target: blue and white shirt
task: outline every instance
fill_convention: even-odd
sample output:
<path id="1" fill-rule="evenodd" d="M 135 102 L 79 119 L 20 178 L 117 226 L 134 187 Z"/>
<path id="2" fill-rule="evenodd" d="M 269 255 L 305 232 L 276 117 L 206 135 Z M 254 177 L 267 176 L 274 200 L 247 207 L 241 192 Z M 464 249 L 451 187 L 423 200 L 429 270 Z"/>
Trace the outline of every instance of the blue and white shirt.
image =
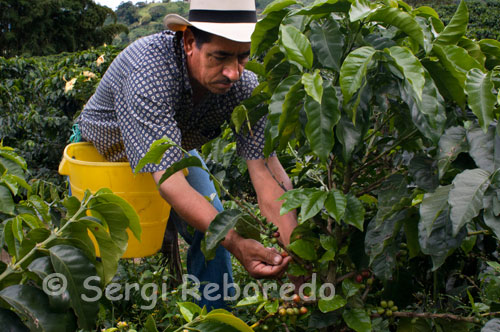
<path id="1" fill-rule="evenodd" d="M 149 149 L 151 144 L 156 140 L 166 136 L 187 150 L 195 149 L 219 135 L 221 125 L 230 118 L 232 111 L 240 102 L 249 97 L 258 83 L 255 74 L 245 70 L 240 78 L 226 94 L 210 94 L 194 107 L 192 100 L 192 90 L 190 85 L 181 35 L 175 35 L 169 31 L 163 32 L 139 39 L 130 45 L 115 58 L 103 77 L 95 93 L 85 106 L 77 121 L 84 139 L 93 143 L 99 152 L 110 161 L 129 161 L 133 169 Z M 237 135 L 237 153 L 247 160 L 263 158 L 265 118 L 261 118 L 255 125 L 252 131 L 253 135 Z M 183 157 L 180 149 L 170 148 L 159 164 L 147 164 L 141 172 L 153 172 L 165 169 Z"/>

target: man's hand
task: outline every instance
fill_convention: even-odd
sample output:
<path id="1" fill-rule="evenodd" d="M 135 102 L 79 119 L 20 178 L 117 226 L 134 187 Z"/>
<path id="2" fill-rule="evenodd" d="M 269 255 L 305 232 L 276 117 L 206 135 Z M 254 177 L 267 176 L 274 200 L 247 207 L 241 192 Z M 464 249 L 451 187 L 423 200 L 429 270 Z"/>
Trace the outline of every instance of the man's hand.
<path id="1" fill-rule="evenodd" d="M 224 241 L 224 246 L 237 258 L 252 277 L 257 278 L 275 278 L 279 277 L 284 273 L 292 257 L 283 258 L 274 248 L 266 248 L 260 243 L 252 239 L 245 239 L 234 234 L 232 235 L 239 238 L 237 240 L 231 236 L 232 240 Z"/>

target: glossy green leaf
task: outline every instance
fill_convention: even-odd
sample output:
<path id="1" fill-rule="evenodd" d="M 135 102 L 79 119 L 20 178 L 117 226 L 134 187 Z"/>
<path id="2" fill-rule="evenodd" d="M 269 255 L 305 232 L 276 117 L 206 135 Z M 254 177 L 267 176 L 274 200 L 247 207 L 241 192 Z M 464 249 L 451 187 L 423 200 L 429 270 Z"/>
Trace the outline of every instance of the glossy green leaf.
<path id="1" fill-rule="evenodd" d="M 254 330 L 251 328 L 240 319 L 237 317 L 229 313 L 211 312 L 206 316 L 206 320 L 210 320 L 219 322 L 230 326 L 238 331 L 243 332 L 251 332 Z M 204 331 L 206 330 L 201 330 Z"/>
<path id="2" fill-rule="evenodd" d="M 342 316 L 347 325 L 352 329 L 357 332 L 371 332 L 371 321 L 370 316 L 365 310 L 357 308 L 353 308 L 344 311 Z"/>
<path id="3" fill-rule="evenodd" d="M 421 28 L 414 18 L 409 14 L 397 8 L 387 7 L 381 7 L 368 17 L 369 21 L 381 22 L 387 25 L 395 26 L 405 33 L 414 40 L 421 46 L 424 47 L 424 36 Z"/>
<path id="4" fill-rule="evenodd" d="M 97 272 L 95 267 L 83 253 L 83 252 L 74 247 L 65 245 L 57 245 L 50 248 L 50 258 L 55 272 L 60 273 L 66 278 L 67 284 L 67 289 L 70 295 L 71 306 L 74 310 L 77 317 L 79 327 L 85 329 L 90 329 L 94 328 L 97 317 L 98 309 L 94 302 L 86 301 L 85 298 L 93 298 L 95 294 L 94 288 L 99 286 L 99 280 L 95 279 L 91 282 L 86 278 L 95 277 Z M 93 287 L 89 287 L 91 284 Z"/>
<path id="5" fill-rule="evenodd" d="M 438 57 L 445 70 L 454 77 L 462 88 L 465 88 L 465 84 L 466 76 L 469 71 L 474 68 L 481 69 L 481 65 L 473 58 L 470 56 L 466 50 L 458 46 L 454 45 L 434 45 L 433 50 L 434 54 Z"/>
<path id="6" fill-rule="evenodd" d="M 415 156 L 411 161 L 408 169 L 410 174 L 413 178 L 418 187 L 423 189 L 428 192 L 432 192 L 438 187 L 439 183 L 439 179 L 436 166 L 434 160 L 428 157 L 422 156 Z"/>
<path id="7" fill-rule="evenodd" d="M 318 308 L 319 308 L 321 312 L 325 313 L 329 312 L 334 311 L 343 307 L 347 304 L 347 302 L 344 298 L 339 295 L 335 295 L 332 299 L 320 299 L 318 302 Z"/>
<path id="8" fill-rule="evenodd" d="M 13 285 L 3 289 L 0 293 L 0 298 L 2 299 L 15 309 L 20 316 L 24 319 L 24 323 L 29 327 L 29 331 L 34 332 L 57 331 L 65 332 L 75 331 L 76 328 L 73 315 L 69 311 L 62 313 L 51 312 L 47 295 L 40 289 L 26 285 Z"/>
<path id="9" fill-rule="evenodd" d="M 124 252 L 115 244 L 110 235 L 107 231 L 106 228 L 96 221 L 89 218 L 83 218 L 79 220 L 81 221 L 88 229 L 94 236 L 97 242 L 99 249 L 101 260 L 103 264 L 103 284 L 107 285 L 112 279 L 116 273 L 118 266 L 118 262 Z"/>
<path id="10" fill-rule="evenodd" d="M 423 223 L 419 223 L 419 242 L 422 252 L 427 255 L 431 256 L 433 263 L 433 271 L 437 270 L 445 261 L 448 256 L 454 249 L 459 248 L 467 234 L 466 227 L 462 228 L 456 236 L 453 236 L 453 228 L 452 223 L 449 217 L 449 213 L 446 208 L 437 218 L 432 226 L 432 230 L 430 236 L 427 235 L 427 232 Z"/>
<path id="11" fill-rule="evenodd" d="M 302 76 L 302 83 L 307 94 L 309 96 L 315 100 L 316 102 L 321 104 L 323 93 L 323 80 L 321 76 L 320 72 L 317 68 L 313 73 L 304 73 Z"/>
<path id="12" fill-rule="evenodd" d="M 352 51 L 345 59 L 340 70 L 340 85 L 344 98 L 344 105 L 350 101 L 352 97 L 361 87 L 366 76 L 367 71 L 372 58 L 376 51 L 372 46 L 364 46 Z"/>
<path id="13" fill-rule="evenodd" d="M 146 165 L 151 163 L 154 164 L 159 164 L 165 152 L 169 149 L 177 145 L 169 138 L 166 137 L 159 140 L 156 140 L 150 147 L 147 153 L 140 159 L 138 163 L 134 169 L 134 173 L 140 172 Z"/>
<path id="14" fill-rule="evenodd" d="M 233 111 L 231 117 L 231 121 L 234 126 L 236 133 L 240 133 L 242 127 L 246 120 L 248 115 L 247 116 L 248 111 L 244 105 L 238 105 Z"/>
<path id="15" fill-rule="evenodd" d="M 479 43 L 468 38 L 464 37 L 462 37 L 458 42 L 457 46 L 464 48 L 472 58 L 473 58 L 482 66 L 484 66 L 486 58 L 479 45 Z"/>
<path id="16" fill-rule="evenodd" d="M 243 215 L 241 219 L 237 222 L 234 228 L 236 232 L 246 238 L 250 238 L 256 240 L 256 241 L 260 241 L 260 227 L 256 224 L 254 219 L 248 215 Z"/>
<path id="17" fill-rule="evenodd" d="M 22 242 L 24 238 L 24 235 L 22 223 L 22 219 L 18 216 L 17 216 L 12 219 L 12 232 L 15 238 L 20 242 Z"/>
<path id="18" fill-rule="evenodd" d="M 427 6 L 421 6 L 419 7 L 414 9 L 413 12 L 415 15 L 420 16 L 424 16 L 428 17 L 429 16 L 439 19 L 439 15 L 436 11 L 436 10 L 431 7 Z"/>
<path id="19" fill-rule="evenodd" d="M 342 147 L 342 156 L 345 162 L 351 161 L 352 154 L 360 142 L 361 144 L 362 134 L 360 128 L 355 126 L 351 121 L 344 117 L 343 116 L 337 125 L 336 130 L 336 136 Z"/>
<path id="20" fill-rule="evenodd" d="M 467 7 L 464 0 L 462 0 L 459 5 L 454 15 L 449 23 L 445 28 L 438 36 L 435 41 L 436 44 L 445 44 L 443 45 L 451 44 L 455 44 L 459 41 L 461 37 L 465 35 L 469 18 Z"/>
<path id="21" fill-rule="evenodd" d="M 311 194 L 317 190 L 310 188 L 298 188 L 296 189 L 289 190 L 282 195 L 279 199 L 284 201 L 280 210 L 280 215 L 283 215 L 296 208 L 300 207 L 305 199 Z"/>
<path id="22" fill-rule="evenodd" d="M 23 324 L 22 320 L 12 311 L 7 309 L 1 308 L 0 309 L 0 324 L 5 332 L 30 332 L 30 331 L 27 326 Z"/>
<path id="23" fill-rule="evenodd" d="M 355 227 L 362 231 L 363 231 L 364 223 L 365 210 L 362 203 L 352 194 L 348 194 L 346 197 L 346 203 L 347 203 L 345 212 L 344 219 L 346 223 Z"/>
<path id="24" fill-rule="evenodd" d="M 335 89 L 325 81 L 321 105 L 308 96 L 307 98 L 304 107 L 308 120 L 305 130 L 307 138 L 314 153 L 316 153 L 322 162 L 326 162 L 333 148 L 335 142 L 334 127 L 339 121 L 341 116 L 337 97 Z"/>
<path id="25" fill-rule="evenodd" d="M 407 47 L 394 46 L 385 51 L 392 57 L 395 62 L 397 67 L 402 73 L 405 79 L 409 82 L 417 96 L 419 101 L 422 99 L 422 95 L 425 82 L 424 69 L 422 65 L 418 59 L 413 54 Z"/>
<path id="26" fill-rule="evenodd" d="M 304 239 L 299 239 L 293 242 L 287 247 L 291 250 L 301 258 L 307 260 L 313 261 L 317 259 L 317 252 L 314 244 L 312 241 Z"/>
<path id="27" fill-rule="evenodd" d="M 500 41 L 492 39 L 483 39 L 478 42 L 479 46 L 480 46 L 481 50 L 486 57 L 485 66 L 488 69 L 492 69 L 496 66 L 500 65 Z"/>
<path id="28" fill-rule="evenodd" d="M 491 126 L 488 129 L 486 133 L 480 128 L 475 125 L 467 130 L 467 140 L 470 146 L 469 153 L 478 167 L 492 174 L 496 169 L 495 164 L 495 150 L 494 146 L 495 142 L 495 127 Z"/>
<path id="29" fill-rule="evenodd" d="M 284 9 L 279 11 L 275 11 L 270 13 L 256 23 L 255 29 L 252 35 L 251 50 L 251 56 L 257 56 L 269 49 L 278 38 L 279 32 L 279 28 L 282 21 L 289 11 L 286 9 Z"/>
<path id="30" fill-rule="evenodd" d="M 190 302 L 177 302 L 177 306 L 178 306 L 182 315 L 186 321 L 187 323 L 191 322 L 195 315 L 195 314 L 199 314 L 201 313 L 201 309 L 197 304 Z"/>
<path id="31" fill-rule="evenodd" d="M 280 28 L 280 38 L 281 46 L 289 61 L 296 64 L 300 67 L 304 67 L 308 69 L 312 68 L 313 58 L 313 53 L 311 45 L 307 37 L 302 34 L 298 29 L 291 25 L 282 25 Z"/>
<path id="32" fill-rule="evenodd" d="M 466 98 L 464 88 L 461 84 L 461 81 L 454 76 L 448 71 L 447 71 L 442 63 L 438 61 L 432 61 L 428 59 L 423 59 L 422 63 L 426 68 L 438 88 L 441 95 L 447 99 L 454 100 L 460 107 L 465 108 Z"/>
<path id="33" fill-rule="evenodd" d="M 282 113 L 280 114 L 278 126 L 279 150 L 283 150 L 287 145 L 290 137 L 295 131 L 296 127 L 300 126 L 299 119 L 299 112 L 302 107 L 302 105 L 305 93 L 302 87 L 301 81 L 297 81 L 295 85 L 293 85 L 285 96 L 282 106 Z"/>
<path id="34" fill-rule="evenodd" d="M 344 195 L 340 190 L 332 189 L 328 194 L 328 196 L 324 204 L 327 211 L 329 215 L 337 221 L 341 221 L 344 217 L 346 211 L 347 203 L 347 199 Z"/>
<path id="35" fill-rule="evenodd" d="M 203 168 L 203 166 L 199 158 L 198 158 L 194 156 L 188 156 L 190 157 L 185 157 L 178 161 L 174 163 L 168 168 L 167 169 L 162 176 L 159 181 L 160 184 L 167 180 L 168 178 L 179 171 L 189 167 L 198 167 Z"/>
<path id="36" fill-rule="evenodd" d="M 300 217 L 303 222 L 313 217 L 320 212 L 324 205 L 324 203 L 329 193 L 321 190 L 317 190 L 312 193 L 306 196 L 303 201 L 301 205 Z"/>
<path id="37" fill-rule="evenodd" d="M 491 78 L 492 72 L 485 74 L 479 69 L 473 68 L 466 74 L 465 88 L 468 98 L 468 102 L 469 106 L 473 112 L 478 118 L 481 128 L 486 132 L 494 117 L 494 107 L 496 103 L 496 94 L 493 92 L 494 86 Z"/>
<path id="38" fill-rule="evenodd" d="M 349 298 L 353 296 L 358 292 L 361 287 L 361 283 L 355 283 L 352 279 L 348 278 L 342 281 L 342 291 L 345 298 Z"/>
<path id="39" fill-rule="evenodd" d="M 43 200 L 40 196 L 36 195 L 30 195 L 28 199 L 28 205 L 34 208 L 39 213 L 42 218 L 44 222 L 48 223 L 51 221 L 51 217 L 49 211 L 49 207 L 48 203 Z"/>
<path id="40" fill-rule="evenodd" d="M 210 224 L 201 243 L 201 247 L 202 251 L 205 256 L 206 260 L 210 260 L 214 258 L 216 250 L 219 245 L 224 239 L 228 232 L 235 226 L 238 221 L 243 215 L 239 210 L 231 209 L 229 210 L 225 210 L 219 213 Z"/>
<path id="41" fill-rule="evenodd" d="M 254 305 L 262 303 L 266 301 L 262 295 L 263 294 L 258 293 L 252 296 L 248 296 L 239 301 L 236 305 L 236 307 L 241 307 L 250 305 Z"/>
<path id="42" fill-rule="evenodd" d="M 318 22 L 314 21 L 310 24 L 311 32 L 309 37 L 313 51 L 317 58 L 320 64 L 327 68 L 340 72 L 340 63 L 344 46 L 345 40 L 344 34 L 340 30 L 339 24 L 335 20 L 331 19 L 320 25 Z"/>
<path id="43" fill-rule="evenodd" d="M 255 60 L 251 60 L 247 62 L 244 68 L 253 72 L 259 76 L 265 77 L 266 76 L 266 72 L 265 68 L 263 64 Z"/>
<path id="44" fill-rule="evenodd" d="M 464 152 L 468 152 L 469 148 L 466 135 L 466 130 L 462 127 L 459 126 L 455 127 L 451 127 L 446 130 L 444 134 L 441 138 L 439 142 L 438 167 L 439 171 L 439 178 L 442 178 L 448 169 L 450 165 L 456 158 L 460 153 Z"/>
<path id="45" fill-rule="evenodd" d="M 425 194 L 419 209 L 420 216 L 423 226 L 427 232 L 427 236 L 430 236 L 433 226 L 435 221 L 443 211 L 448 209 L 448 201 L 449 193 L 451 189 L 451 184 L 446 186 L 441 186 L 436 189 L 435 192 Z"/>
<path id="46" fill-rule="evenodd" d="M 10 215 L 14 214 L 15 206 L 12 195 L 11 191 L 4 185 L 0 184 L 0 211 L 1 213 L 10 214 Z"/>
<path id="47" fill-rule="evenodd" d="M 351 22 L 362 20 L 368 16 L 373 12 L 373 7 L 374 7 L 373 3 L 367 0 L 353 0 L 349 12 L 349 18 Z"/>
<path id="48" fill-rule="evenodd" d="M 492 230 L 496 237 L 500 239 L 500 211 L 495 211 L 495 203 L 497 206 L 499 201 L 495 194 L 491 193 L 489 195 L 485 195 L 483 202 L 484 206 L 484 212 L 483 216 L 485 224 Z"/>
<path id="49" fill-rule="evenodd" d="M 268 301 L 265 305 L 264 307 L 267 312 L 273 314 L 277 312 L 278 312 L 279 306 L 279 302 L 277 298 L 276 300 L 272 301 Z"/>
<path id="50" fill-rule="evenodd" d="M 276 0 L 267 5 L 263 12 L 260 14 L 265 15 L 266 15 L 272 12 L 281 10 L 287 7 L 297 3 L 297 1 L 293 0 Z"/>
<path id="51" fill-rule="evenodd" d="M 13 162 L 19 166 L 20 166 L 22 170 L 27 170 L 27 164 L 25 160 L 13 150 L 10 149 L 12 148 L 6 147 L 0 147 L 0 156 Z M 18 176 L 23 177 L 23 173 L 22 173 Z M 11 170 L 8 171 L 11 172 Z"/>
<path id="52" fill-rule="evenodd" d="M 376 221 L 377 225 L 382 224 L 386 218 L 392 215 L 394 211 L 393 207 L 400 202 L 401 199 L 407 197 L 408 195 L 407 183 L 405 177 L 400 174 L 393 175 L 383 182 L 379 190 L 378 197 L 378 209 L 376 217 Z"/>
<path id="53" fill-rule="evenodd" d="M 484 194 L 490 183 L 489 173 L 481 169 L 474 169 L 470 170 L 466 170 L 456 176 L 453 182 L 453 186 L 450 191 L 448 201 L 451 207 L 450 218 L 453 224 L 453 235 L 455 236 L 462 227 L 478 215 L 483 206 L 483 200 Z"/>

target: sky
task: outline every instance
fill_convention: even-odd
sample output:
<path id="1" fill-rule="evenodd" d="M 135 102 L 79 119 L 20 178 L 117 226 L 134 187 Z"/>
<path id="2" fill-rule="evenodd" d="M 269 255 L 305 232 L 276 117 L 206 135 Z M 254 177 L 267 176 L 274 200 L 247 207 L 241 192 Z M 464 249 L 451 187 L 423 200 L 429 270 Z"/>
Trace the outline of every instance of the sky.
<path id="1" fill-rule="evenodd" d="M 149 3 L 153 1 L 150 0 L 95 0 L 93 1 L 101 5 L 106 6 L 112 9 L 112 10 L 116 10 L 116 8 L 121 4 L 119 3 L 125 2 L 132 1 L 134 4 L 138 2 L 145 2 Z M 162 1 L 160 0 L 156 0 L 156 2 L 160 3 Z"/>

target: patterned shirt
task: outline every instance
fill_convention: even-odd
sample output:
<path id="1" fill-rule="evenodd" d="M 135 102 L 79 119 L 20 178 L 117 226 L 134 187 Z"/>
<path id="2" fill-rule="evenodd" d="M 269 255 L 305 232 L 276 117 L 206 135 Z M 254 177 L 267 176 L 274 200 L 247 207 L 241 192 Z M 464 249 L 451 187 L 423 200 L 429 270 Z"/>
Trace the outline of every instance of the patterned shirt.
<path id="1" fill-rule="evenodd" d="M 110 161 L 129 161 L 133 169 L 149 149 L 150 145 L 156 140 L 166 136 L 187 150 L 195 149 L 219 135 L 221 131 L 221 125 L 230 118 L 232 111 L 240 102 L 249 97 L 258 83 L 255 74 L 245 70 L 238 82 L 234 83 L 230 90 L 224 94 L 209 93 L 201 102 L 194 106 L 182 41 L 182 35 L 167 31 L 139 39 L 129 46 L 117 56 L 104 75 L 95 93 L 85 106 L 77 121 L 84 139 L 93 143 L 99 152 Z M 265 117 L 255 124 L 251 135 L 237 135 L 237 153 L 247 160 L 263 158 Z M 152 172 L 164 170 L 183 157 L 180 149 L 170 148 L 158 165 L 148 164 L 140 172 Z"/>

